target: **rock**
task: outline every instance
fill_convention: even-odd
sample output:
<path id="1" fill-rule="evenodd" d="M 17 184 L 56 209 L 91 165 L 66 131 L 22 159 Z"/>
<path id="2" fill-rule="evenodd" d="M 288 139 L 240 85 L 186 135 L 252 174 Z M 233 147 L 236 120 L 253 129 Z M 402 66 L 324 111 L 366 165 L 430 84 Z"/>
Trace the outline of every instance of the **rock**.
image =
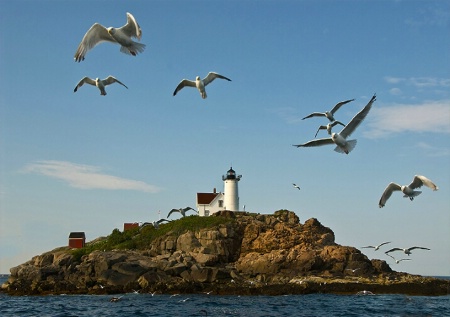
<path id="1" fill-rule="evenodd" d="M 350 293 L 365 289 L 371 289 L 377 292 L 444 295 L 450 288 L 450 281 L 426 278 L 393 271 L 384 260 L 370 260 L 355 247 L 336 245 L 333 231 L 314 218 L 308 219 L 303 225 L 293 211 L 279 210 L 272 215 L 252 214 L 241 212 L 222 211 L 214 217 L 224 217 L 231 221 L 212 227 L 176 233 L 172 231 L 153 239 L 145 248 L 138 250 L 95 251 L 76 259 L 70 249 L 63 247 L 34 257 L 29 261 L 10 269 L 11 274 L 7 282 L 1 286 L 1 291 L 16 295 L 59 293 L 121 293 L 140 288 L 144 291 L 158 291 L 162 293 L 187 292 L 200 292 L 205 289 L 214 289 L 216 294 L 304 294 L 313 292 Z M 90 243 L 105 243 L 106 237 Z"/>

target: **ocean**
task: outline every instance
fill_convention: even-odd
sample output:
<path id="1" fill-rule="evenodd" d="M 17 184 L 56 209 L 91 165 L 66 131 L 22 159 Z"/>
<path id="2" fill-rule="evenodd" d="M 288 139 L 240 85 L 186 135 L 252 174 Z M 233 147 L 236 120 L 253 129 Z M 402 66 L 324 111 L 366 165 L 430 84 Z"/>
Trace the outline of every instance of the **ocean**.
<path id="1" fill-rule="evenodd" d="M 422 296 L 388 295 L 340 295 L 322 294 L 271 296 L 219 296 L 212 294 L 181 295 L 175 296 L 159 294 L 130 294 L 113 295 L 121 298 L 116 302 L 111 302 L 112 295 L 83 295 L 11 296 L 4 294 L 0 294 L 0 317 L 26 317 L 30 316 L 43 317 L 50 316 L 54 317 L 105 316 L 111 317 L 116 316 L 124 317 L 147 316 L 244 316 L 252 317 L 261 316 L 347 316 L 450 316 L 450 295 L 444 296 Z"/>

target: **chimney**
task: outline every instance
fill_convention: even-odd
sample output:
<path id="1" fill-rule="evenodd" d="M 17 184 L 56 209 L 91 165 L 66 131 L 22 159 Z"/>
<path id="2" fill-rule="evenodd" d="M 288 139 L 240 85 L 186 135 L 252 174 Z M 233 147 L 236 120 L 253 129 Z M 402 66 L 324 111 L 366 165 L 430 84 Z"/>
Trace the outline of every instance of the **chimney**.
<path id="1" fill-rule="evenodd" d="M 213 188 L 213 192 L 215 195 L 216 191 L 216 188 Z"/>

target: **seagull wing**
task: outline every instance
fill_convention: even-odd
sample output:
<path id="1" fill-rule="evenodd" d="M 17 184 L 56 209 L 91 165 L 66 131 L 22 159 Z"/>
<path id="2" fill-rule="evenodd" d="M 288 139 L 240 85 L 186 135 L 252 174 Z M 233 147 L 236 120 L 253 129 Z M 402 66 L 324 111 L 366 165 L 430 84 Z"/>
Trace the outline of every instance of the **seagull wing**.
<path id="1" fill-rule="evenodd" d="M 339 124 L 345 127 L 346 125 L 339 121 L 336 120 L 332 122 L 331 125 L 333 127 L 338 124 Z"/>
<path id="2" fill-rule="evenodd" d="M 391 196 L 393 191 L 399 191 L 401 190 L 401 186 L 398 184 L 391 182 L 385 189 L 379 201 L 379 207 L 381 208 L 385 206 L 386 202 L 390 197 Z"/>
<path id="3" fill-rule="evenodd" d="M 399 248 L 393 248 L 389 250 L 384 253 L 387 254 L 394 251 L 403 251 L 403 249 Z"/>
<path id="4" fill-rule="evenodd" d="M 392 243 L 390 242 L 384 242 L 378 245 L 378 247 L 380 247 L 386 244 Z"/>
<path id="5" fill-rule="evenodd" d="M 392 258 L 392 260 L 393 258 L 395 262 L 396 260 L 392 255 L 388 254 L 385 252 L 385 254 Z"/>
<path id="6" fill-rule="evenodd" d="M 120 84 L 126 88 L 128 89 L 128 87 L 124 84 L 118 80 L 114 77 L 112 76 L 108 76 L 107 78 L 102 81 L 105 86 L 108 85 L 109 85 L 116 82 Z"/>
<path id="7" fill-rule="evenodd" d="M 232 80 L 224 76 L 214 72 L 209 72 L 205 78 L 203 80 L 204 86 L 206 86 L 210 83 L 215 79 L 217 78 L 224 79 L 230 81 Z"/>
<path id="8" fill-rule="evenodd" d="M 142 33 L 141 29 L 139 25 L 133 15 L 127 12 L 127 23 L 118 30 L 122 31 L 127 36 L 136 38 L 139 40 L 141 39 Z"/>
<path id="9" fill-rule="evenodd" d="M 315 135 L 316 138 L 318 133 L 320 130 L 326 130 L 327 128 L 327 126 L 325 126 L 321 125 L 321 127 L 320 125 Z"/>
<path id="10" fill-rule="evenodd" d="M 360 247 L 363 248 L 375 248 L 375 246 L 363 246 L 365 247 Z"/>
<path id="11" fill-rule="evenodd" d="M 419 175 L 415 175 L 415 176 L 413 180 L 409 186 L 412 189 L 419 188 L 423 185 L 424 185 L 430 188 L 435 191 L 438 190 L 438 187 L 430 180 L 424 176 Z"/>
<path id="12" fill-rule="evenodd" d="M 356 99 L 349 99 L 351 100 L 342 101 L 338 103 L 334 106 L 330 112 L 333 114 L 343 105 L 355 100 Z"/>
<path id="13" fill-rule="evenodd" d="M 368 103 L 360 112 L 355 115 L 352 119 L 342 130 L 339 134 L 343 137 L 346 138 L 350 136 L 354 131 L 362 122 L 365 118 L 369 112 L 371 108 L 373 103 L 376 99 L 376 95 L 374 95 Z"/>
<path id="14" fill-rule="evenodd" d="M 416 246 L 412 247 L 411 247 L 406 250 L 410 250 L 409 251 L 416 249 L 431 250 L 431 249 L 423 247 L 419 247 Z"/>
<path id="15" fill-rule="evenodd" d="M 173 94 L 174 97 L 177 93 L 179 91 L 186 86 L 193 87 L 195 88 L 196 87 L 196 83 L 193 81 L 187 79 L 183 79 L 177 86 Z"/>
<path id="16" fill-rule="evenodd" d="M 117 43 L 114 38 L 110 35 L 105 27 L 98 23 L 96 23 L 87 31 L 78 47 L 74 57 L 75 61 L 79 62 L 85 59 L 86 53 L 95 46 L 100 43 L 106 41 Z"/>
<path id="17" fill-rule="evenodd" d="M 297 145 L 293 145 L 293 146 L 300 147 L 307 147 L 320 146 L 330 144 L 334 144 L 334 141 L 331 139 L 333 138 L 324 138 L 320 139 L 312 140 L 306 143 Z"/>
<path id="18" fill-rule="evenodd" d="M 180 212 L 180 210 L 178 209 L 172 209 L 169 213 L 167 217 L 168 219 L 172 213 L 175 212 Z"/>
<path id="19" fill-rule="evenodd" d="M 165 221 L 167 222 L 171 222 L 169 220 L 165 219 L 161 219 L 155 222 L 158 224 L 159 224 Z"/>
<path id="20" fill-rule="evenodd" d="M 74 91 L 75 93 L 78 89 L 80 87 L 85 83 L 95 86 L 96 86 L 96 84 L 95 80 L 92 79 L 88 77 L 84 77 L 84 78 L 80 80 L 76 87 L 75 87 Z"/>
<path id="21" fill-rule="evenodd" d="M 302 119 L 302 120 L 313 117 L 324 116 L 324 117 L 326 116 L 325 113 L 313 112 L 315 113 L 312 113 L 309 115 L 303 118 Z"/>

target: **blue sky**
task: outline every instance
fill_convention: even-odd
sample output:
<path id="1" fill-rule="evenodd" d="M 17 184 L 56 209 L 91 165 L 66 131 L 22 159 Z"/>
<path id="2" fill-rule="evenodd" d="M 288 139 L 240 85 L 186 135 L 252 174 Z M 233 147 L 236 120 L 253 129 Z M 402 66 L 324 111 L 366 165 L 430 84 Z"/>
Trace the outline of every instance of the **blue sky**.
<path id="1" fill-rule="evenodd" d="M 427 275 L 450 275 L 450 65 L 448 57 L 450 46 L 450 2 L 444 1 L 115 1 L 113 5 L 105 1 L 0 1 L 0 274 L 28 260 L 33 256 L 66 244 L 70 231 L 85 231 L 88 240 L 107 235 L 127 222 L 156 220 L 173 208 L 195 206 L 196 192 L 223 191 L 222 175 L 232 166 L 242 178 L 239 184 L 240 205 L 253 212 L 270 213 L 280 209 L 294 210 L 302 222 L 312 217 L 334 230 L 337 243 L 357 247 L 389 241 L 393 242 L 379 251 L 360 249 L 370 258 L 386 259 L 394 270 Z M 378 97 L 366 119 L 350 137 L 359 140 L 356 148 L 348 155 L 336 153 L 333 146 L 298 148 L 291 146 L 313 139 L 318 126 L 327 123 L 325 118 L 300 119 L 312 112 L 330 110 L 338 101 L 356 98 L 335 113 L 336 119 L 346 123 L 364 107 L 375 92 Z M 103 43 L 87 53 L 85 61 L 77 64 L 72 58 L 85 33 L 95 21 L 107 26 L 123 26 L 127 12 L 133 13 L 142 29 L 142 43 L 147 45 L 145 52 L 134 57 L 120 53 L 118 45 Z M 412 202 L 395 192 L 382 210 L 377 203 L 389 181 L 408 184 L 415 174 L 425 175 L 441 188 L 435 192 L 425 187 L 422 194 Z M 175 86 L 184 78 L 204 77 L 210 71 L 216 71 L 233 81 L 216 80 L 207 87 L 208 98 L 203 100 L 195 89 L 187 88 L 172 96 Z M 83 76 L 106 78 L 109 74 L 118 77 L 129 89 L 116 84 L 107 87 L 108 96 L 101 96 L 97 88 L 85 85 L 74 94 L 73 88 Z M 412 260 L 396 264 L 382 252 L 388 247 L 427 246 L 431 251 L 413 250 Z M 317 137 L 325 137 L 327 132 L 321 131 Z M 300 192 L 291 183 L 300 184 Z"/>

